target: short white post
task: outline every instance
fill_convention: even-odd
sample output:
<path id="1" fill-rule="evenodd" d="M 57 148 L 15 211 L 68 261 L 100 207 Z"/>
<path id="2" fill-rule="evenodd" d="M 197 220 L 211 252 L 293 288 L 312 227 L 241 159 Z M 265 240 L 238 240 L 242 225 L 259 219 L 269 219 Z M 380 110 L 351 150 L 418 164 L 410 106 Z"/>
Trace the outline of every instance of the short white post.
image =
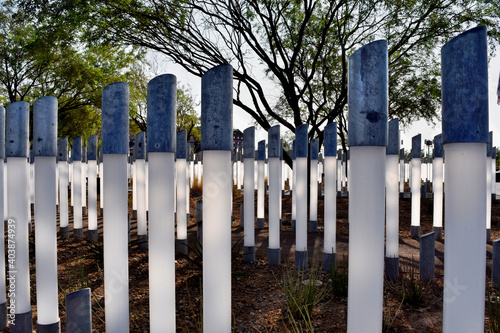
<path id="1" fill-rule="evenodd" d="M 175 75 L 166 74 L 155 77 L 148 83 L 147 102 L 147 118 L 148 122 L 147 133 L 147 144 L 149 171 L 149 243 L 149 279 L 150 289 L 149 296 L 150 318 L 150 332 L 154 333 L 165 332 L 174 332 L 176 328 L 175 275 L 175 252 L 174 187 L 175 167 L 176 125 L 176 91 L 177 81 Z"/>
<path id="2" fill-rule="evenodd" d="M 177 181 L 177 193 L 176 197 L 177 201 L 176 217 L 177 221 L 177 252 L 183 254 L 188 255 L 188 249 L 187 227 L 186 210 L 186 199 L 187 201 L 186 184 L 187 183 L 186 174 L 187 141 L 187 131 L 185 130 L 177 132 L 176 143 L 176 159 Z"/>
<path id="3" fill-rule="evenodd" d="M 488 139 L 488 63 L 487 32 L 485 26 L 479 26 L 461 34 L 445 44 L 441 50 L 443 143 L 446 156 L 445 171 L 445 215 L 446 237 L 444 255 L 443 333 L 484 332 L 486 264 L 485 222 L 486 216 L 486 160 L 484 156 Z"/>
<path id="4" fill-rule="evenodd" d="M 384 224 L 385 202 L 384 198 L 385 176 L 385 165 L 387 137 L 388 93 L 388 49 L 386 40 L 379 40 L 364 46 L 353 53 L 349 60 L 349 102 L 348 139 L 351 163 L 349 178 L 350 183 L 349 204 L 349 263 L 347 333 L 368 332 L 382 332 L 384 264 Z"/>
<path id="5" fill-rule="evenodd" d="M 324 132 L 324 150 L 325 154 L 324 163 L 324 174 L 325 172 L 324 188 L 325 192 L 324 197 L 324 239 L 323 262 L 323 269 L 328 272 L 336 267 L 336 183 L 336 170 L 337 124 L 336 122 L 332 122 L 325 127 Z"/>
<path id="6" fill-rule="evenodd" d="M 29 103 L 20 101 L 8 105 L 6 111 L 6 127 L 5 150 L 7 161 L 8 212 L 9 216 L 7 227 L 7 245 L 8 249 L 7 253 L 8 263 L 7 280 L 9 285 L 9 290 L 16 290 L 9 297 L 9 304 L 16 303 L 14 316 L 9 313 L 9 320 L 11 331 L 21 333 L 32 332 L 32 313 L 30 301 L 29 247 L 28 242 L 28 222 L 32 220 L 29 213 L 30 199 L 30 165 L 27 161 L 28 156 L 29 118 Z"/>
<path id="7" fill-rule="evenodd" d="M 62 138 L 58 140 L 58 156 L 59 182 L 60 203 L 59 206 L 59 217 L 60 223 L 59 227 L 60 229 L 61 237 L 65 239 L 69 238 L 69 227 L 68 223 L 69 219 L 68 208 L 68 186 L 69 178 L 68 153 L 68 138 Z"/>
<path id="8" fill-rule="evenodd" d="M 265 163 L 266 157 L 265 140 L 263 140 L 258 142 L 258 179 L 257 202 L 257 214 L 256 229 L 263 229 L 265 226 L 265 222 L 264 218 L 265 216 L 264 207 L 264 203 L 266 191 L 265 176 Z"/>
<path id="9" fill-rule="evenodd" d="M 281 198 L 281 188 L 280 171 L 281 163 L 279 158 L 281 149 L 280 142 L 280 125 L 276 125 L 268 129 L 268 147 L 269 169 L 268 184 L 269 182 L 269 237 L 268 260 L 269 265 L 279 265 L 281 260 L 280 243 L 280 221 L 279 202 Z"/>
<path id="10" fill-rule="evenodd" d="M 386 153 L 386 178 L 385 182 L 386 204 L 386 241 L 385 264 L 385 273 L 387 278 L 393 280 L 397 279 L 399 272 L 399 200 L 398 179 L 399 157 L 399 119 L 397 118 L 388 122 L 388 143 Z"/>
<path id="11" fill-rule="evenodd" d="M 433 231 L 435 232 L 435 236 L 436 240 L 442 240 L 442 228 L 443 206 L 443 162 L 444 154 L 442 140 L 442 135 L 441 134 L 434 136 L 433 166 L 433 183 L 432 181 L 433 189 Z"/>
<path id="12" fill-rule="evenodd" d="M 127 158 L 129 150 L 129 88 L 127 83 L 117 82 L 106 86 L 102 92 L 102 144 L 104 167 L 104 199 L 106 203 L 106 212 L 103 223 L 104 269 L 105 313 L 105 319 L 106 333 L 129 333 L 129 302 L 128 249 L 128 192 L 127 169 Z"/>
<path id="13" fill-rule="evenodd" d="M 255 202 L 254 179 L 255 132 L 255 127 L 253 126 L 244 130 L 243 135 L 244 179 L 244 233 L 243 256 L 243 262 L 255 262 L 255 215 L 254 206 Z"/>
<path id="14" fill-rule="evenodd" d="M 411 195 L 411 237 L 417 240 L 420 236 L 420 211 L 421 189 L 421 133 L 412 138 L 411 162 L 411 177 L 410 181 Z"/>
<path id="15" fill-rule="evenodd" d="M 207 71 L 202 77 L 201 124 L 201 143 L 203 154 L 203 287 L 203 332 L 208 333 L 228 333 L 232 331 L 231 317 L 231 219 L 232 207 L 230 206 L 232 193 L 231 156 L 232 147 L 233 105 L 233 71 L 231 65 L 221 65 Z"/>
<path id="16" fill-rule="evenodd" d="M 146 212 L 146 160 L 145 162 L 146 154 L 146 139 L 145 132 L 141 132 L 135 135 L 134 155 L 135 159 L 136 184 L 137 188 L 136 192 L 137 204 L 137 243 L 139 249 L 148 249 L 148 236 Z"/>
<path id="17" fill-rule="evenodd" d="M 78 240 L 83 238 L 82 204 L 82 137 L 74 137 L 72 141 L 72 160 L 73 170 L 72 177 L 73 203 L 73 235 L 74 239 Z"/>
<path id="18" fill-rule="evenodd" d="M 97 158 L 98 140 L 97 135 L 93 135 L 88 138 L 87 143 L 88 174 L 88 239 L 93 242 L 98 242 L 97 210 Z"/>
<path id="19" fill-rule="evenodd" d="M 405 163 L 404 148 L 402 148 L 400 149 L 399 158 L 399 165 L 400 169 L 399 174 L 400 178 L 399 183 L 399 191 L 400 193 L 404 193 L 405 181 Z"/>
<path id="20" fill-rule="evenodd" d="M 296 232 L 295 255 L 295 265 L 297 269 L 307 268 L 308 264 L 307 231 L 307 174 L 308 152 L 308 124 L 299 125 L 295 130 L 296 158 L 296 187 L 294 193 L 296 190 Z"/>
<path id="21" fill-rule="evenodd" d="M 310 147 L 310 189 L 309 194 L 310 198 L 309 211 L 309 232 L 316 233 L 318 229 L 318 162 L 319 142 L 319 138 L 311 140 Z"/>
<path id="22" fill-rule="evenodd" d="M 57 244 L 56 199 L 57 194 L 56 183 L 57 126 L 57 98 L 49 96 L 35 100 L 33 110 L 33 144 L 35 160 L 35 233 L 36 241 L 35 245 L 36 265 L 36 281 L 38 288 L 36 288 L 37 314 L 37 332 L 60 332 L 60 322 L 58 313 Z"/>

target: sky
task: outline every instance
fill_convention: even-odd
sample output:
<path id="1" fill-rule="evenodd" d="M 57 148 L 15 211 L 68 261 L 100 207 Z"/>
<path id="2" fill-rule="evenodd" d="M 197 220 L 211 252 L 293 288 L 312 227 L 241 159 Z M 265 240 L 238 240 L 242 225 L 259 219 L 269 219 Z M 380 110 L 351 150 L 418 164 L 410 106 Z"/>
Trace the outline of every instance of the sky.
<path id="1" fill-rule="evenodd" d="M 499 81 L 500 65 L 500 50 L 497 50 L 497 55 L 490 60 L 488 71 L 489 127 L 493 134 L 493 146 L 500 147 L 500 105 L 497 105 L 497 89 Z M 190 86 L 195 99 L 199 102 L 201 94 L 201 78 L 195 76 L 189 73 L 180 66 L 172 63 L 166 60 L 159 60 L 161 56 L 159 54 L 156 59 L 158 63 L 157 71 L 159 74 L 168 73 L 176 75 L 178 82 L 181 84 Z M 413 123 L 410 127 L 400 130 L 400 137 L 402 141 L 401 147 L 408 151 L 411 149 L 411 138 L 418 134 L 422 134 L 422 145 L 425 140 L 432 140 L 434 136 L 441 133 L 441 122 L 437 122 L 433 125 L 422 120 Z M 253 118 L 241 109 L 235 107 L 233 112 L 233 128 L 243 130 L 254 124 Z M 267 132 L 261 129 L 256 131 L 256 142 L 263 140 L 267 140 Z"/>

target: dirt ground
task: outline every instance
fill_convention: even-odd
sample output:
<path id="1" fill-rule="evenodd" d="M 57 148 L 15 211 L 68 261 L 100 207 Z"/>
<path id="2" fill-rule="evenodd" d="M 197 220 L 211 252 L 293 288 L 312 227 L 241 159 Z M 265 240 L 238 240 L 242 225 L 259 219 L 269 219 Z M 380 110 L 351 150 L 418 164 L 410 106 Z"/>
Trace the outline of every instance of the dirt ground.
<path id="1" fill-rule="evenodd" d="M 241 191 L 234 189 L 232 236 L 233 241 L 232 288 L 233 332 L 295 332 L 303 330 L 295 328 L 306 324 L 300 320 L 292 320 L 288 312 L 281 283 L 286 272 L 293 271 L 295 234 L 290 228 L 291 196 L 283 196 L 283 219 L 281 235 L 281 266 L 269 267 L 267 260 L 268 235 L 267 222 L 265 229 L 256 231 L 256 263 L 243 263 L 242 252 L 243 230 L 240 223 L 240 206 L 244 200 Z M 400 199 L 400 278 L 396 281 L 385 281 L 384 296 L 384 330 L 388 332 L 441 332 L 442 322 L 444 241 L 436 241 L 435 281 L 424 283 L 418 281 L 419 241 L 410 238 L 410 219 L 411 203 L 409 199 Z M 89 286 L 92 291 L 93 332 L 105 332 L 102 250 L 102 242 L 94 244 L 58 237 L 59 303 L 62 332 L 66 332 L 65 321 L 64 294 Z M 201 259 L 196 250 L 196 236 L 195 203 L 202 198 L 200 190 L 196 188 L 191 191 L 190 210 L 191 218 L 188 224 L 188 234 L 190 250 L 188 258 L 176 254 L 176 304 L 178 332 L 198 332 L 202 323 L 201 308 L 202 282 Z M 131 240 L 129 250 L 130 332 L 149 332 L 148 252 L 138 248 L 136 238 L 136 220 L 131 220 Z M 325 287 L 326 293 L 324 298 L 313 310 L 310 321 L 315 332 L 345 332 L 347 323 L 347 296 L 334 296 L 330 288 Z M 348 232 L 348 197 L 337 197 L 337 264 L 343 268 L 347 263 L 349 237 Z M 323 226 L 323 198 L 319 198 L 318 211 L 318 233 L 308 233 L 308 247 L 309 263 L 322 262 Z M 421 199 L 421 234 L 432 231 L 433 199 Z M 403 285 L 412 281 L 413 276 L 415 285 L 422 291 L 423 303 L 416 305 L 408 302 L 402 292 Z M 31 267 L 31 285 L 33 316 L 36 323 L 36 292 L 34 246 L 32 241 L 30 245 Z M 500 201 L 492 201 L 492 239 L 500 238 Z M 487 277 L 490 276 L 492 246 L 490 242 L 487 246 Z M 323 271 L 321 279 L 325 286 L 331 285 L 331 276 Z M 99 235 L 102 240 L 102 217 L 99 216 Z M 485 314 L 485 324 L 489 328 L 489 320 Z M 84 214 L 84 227 L 88 217 Z"/>

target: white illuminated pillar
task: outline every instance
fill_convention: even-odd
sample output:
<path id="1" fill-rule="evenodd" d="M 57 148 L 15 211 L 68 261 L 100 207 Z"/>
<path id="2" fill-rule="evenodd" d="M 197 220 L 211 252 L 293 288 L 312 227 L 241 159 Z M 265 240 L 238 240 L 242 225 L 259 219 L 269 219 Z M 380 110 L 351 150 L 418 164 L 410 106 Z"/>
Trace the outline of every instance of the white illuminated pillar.
<path id="1" fill-rule="evenodd" d="M 485 241 L 486 197 L 487 190 L 485 153 L 488 140 L 488 63 L 487 29 L 483 26 L 479 26 L 465 32 L 446 43 L 441 50 L 442 104 L 443 144 L 446 157 L 445 170 L 445 205 L 444 210 L 446 234 L 444 256 L 443 333 L 483 332 L 485 319 L 486 245 Z"/>
<path id="2" fill-rule="evenodd" d="M 291 185 L 292 191 L 292 201 L 291 222 L 291 229 L 292 231 L 296 231 L 296 169 L 296 147 L 295 140 L 293 140 L 292 147 L 292 168 L 293 166 L 291 181 L 292 179 L 292 187 Z"/>
<path id="3" fill-rule="evenodd" d="M 148 237 L 146 211 L 146 163 L 145 159 L 146 155 L 146 141 L 145 132 L 141 132 L 135 135 L 135 143 L 134 147 L 135 163 L 136 188 L 137 210 L 137 237 L 138 247 L 141 249 L 148 249 L 147 241 Z"/>
<path id="4" fill-rule="evenodd" d="M 492 150 L 493 132 L 490 131 L 488 141 L 487 147 L 486 162 L 486 184 L 487 182 L 486 195 L 486 241 L 489 242 L 491 241 L 491 220 L 492 196 L 491 185 L 490 187 L 492 177 L 493 177 L 491 165 L 490 161 L 491 161 Z"/>
<path id="5" fill-rule="evenodd" d="M 265 173 L 264 171 L 265 167 L 265 160 L 266 156 L 265 151 L 265 140 L 263 140 L 258 142 L 258 179 L 257 202 L 257 218 L 256 229 L 263 229 L 265 225 L 264 216 L 264 209 L 265 191 L 266 193 L 265 184 L 265 179 L 264 181 Z"/>
<path id="6" fill-rule="evenodd" d="M 333 122 L 326 126 L 324 132 L 324 150 L 325 154 L 324 161 L 324 237 L 323 264 L 324 271 L 330 271 L 331 269 L 336 267 L 336 187 L 336 168 L 337 162 L 336 158 L 337 136 L 337 123 Z"/>
<path id="7" fill-rule="evenodd" d="M 404 153 L 404 148 L 401 148 L 400 152 L 399 163 L 400 170 L 399 171 L 399 192 L 402 193 L 404 192 L 405 178 L 405 172 Z"/>
<path id="8" fill-rule="evenodd" d="M 52 332 L 60 327 L 58 311 L 57 245 L 56 202 L 57 193 L 56 184 L 57 125 L 57 98 L 48 96 L 36 100 L 34 104 L 33 117 L 33 143 L 35 160 L 34 164 L 35 172 L 35 233 L 36 241 L 35 245 L 36 265 L 36 282 L 38 287 L 36 291 L 37 309 L 37 332 Z"/>
<path id="9" fill-rule="evenodd" d="M 255 202 L 254 177 L 255 137 L 255 127 L 252 126 L 244 130 L 243 134 L 244 180 L 244 233 L 243 256 L 244 262 L 255 262 L 255 210 L 254 206 Z"/>
<path id="10" fill-rule="evenodd" d="M 319 143 L 319 139 L 317 138 L 311 141 L 310 150 L 311 154 L 310 163 L 310 194 L 309 217 L 309 232 L 317 232 L 318 220 L 317 214 L 318 206 L 318 159 Z"/>
<path id="11" fill-rule="evenodd" d="M 385 186 L 386 150 L 388 135 L 387 127 L 388 107 L 388 45 L 386 40 L 378 40 L 364 46 L 353 53 L 349 59 L 349 102 L 348 139 L 350 155 L 350 166 L 349 181 L 350 185 L 349 202 L 349 243 L 347 333 L 373 333 L 382 331 L 383 311 L 384 254 Z"/>
<path id="12" fill-rule="evenodd" d="M 69 219 L 68 210 L 68 183 L 69 177 L 68 173 L 69 169 L 67 161 L 68 157 L 68 138 L 62 138 L 58 140 L 58 163 L 57 163 L 59 171 L 59 185 L 60 199 L 59 212 L 60 230 L 62 238 L 69 238 L 69 227 L 68 223 Z"/>
<path id="13" fill-rule="evenodd" d="M 29 263 L 28 224 L 31 219 L 28 208 L 30 201 L 30 165 L 27 161 L 28 155 L 29 117 L 29 106 L 27 102 L 20 101 L 8 105 L 6 112 L 6 132 L 5 149 L 7 160 L 7 174 L 8 212 L 9 216 L 7 224 L 7 257 L 8 261 L 7 270 L 8 285 L 13 281 L 15 292 L 9 298 L 9 303 L 15 303 L 15 322 L 21 326 L 15 327 L 32 333 L 32 314 L 30 300 L 30 276 Z"/>
<path id="14" fill-rule="evenodd" d="M 104 200 L 106 204 L 106 212 L 103 223 L 104 271 L 105 313 L 105 324 L 107 333 L 129 333 L 129 292 L 128 259 L 128 200 L 127 159 L 129 148 L 129 88 L 127 83 L 118 82 L 106 86 L 102 92 L 102 139 L 104 170 Z"/>
<path id="15" fill-rule="evenodd" d="M 8 196 L 6 189 L 6 167 L 4 163 L 5 157 L 5 111 L 4 107 L 0 106 L 0 213 L 2 230 L 6 231 L 5 220 L 6 222 L 7 209 L 6 200 Z M 7 328 L 7 308 L 6 287 L 5 258 L 6 260 L 5 243 L 5 237 L 1 237 L 0 240 L 0 330 Z"/>
<path id="16" fill-rule="evenodd" d="M 443 173 L 443 155 L 442 135 L 440 134 L 434 137 L 434 141 L 433 164 L 432 162 L 433 172 L 432 170 L 433 178 L 432 182 L 433 188 L 433 228 L 435 235 L 436 240 L 442 240 L 442 228 L 443 206 L 443 180 L 444 182 Z"/>
<path id="17" fill-rule="evenodd" d="M 203 333 L 211 333 L 232 332 L 231 320 L 231 220 L 232 209 L 231 205 L 232 189 L 231 161 L 232 139 L 232 96 L 233 86 L 232 79 L 233 75 L 232 67 L 226 64 L 215 67 L 205 73 L 202 77 L 201 126 L 201 142 L 203 153 L 203 315 Z"/>
<path id="18" fill-rule="evenodd" d="M 295 131 L 296 155 L 296 172 L 297 172 L 295 185 L 296 197 L 296 235 L 295 264 L 298 269 L 307 268 L 308 265 L 307 250 L 307 183 L 308 131 L 308 124 L 304 124 L 297 127 Z"/>
<path id="19" fill-rule="evenodd" d="M 177 203 L 176 215 L 177 221 L 177 252 L 184 254 L 188 254 L 187 223 L 186 199 L 187 201 L 186 184 L 187 182 L 186 175 L 187 139 L 187 131 L 184 130 L 177 133 L 176 148 L 176 161 L 177 185 L 176 183 L 177 191 L 176 195 Z"/>
<path id="20" fill-rule="evenodd" d="M 174 196 L 175 190 L 174 179 L 175 175 L 176 117 L 176 89 L 177 81 L 175 75 L 165 74 L 156 77 L 148 83 L 147 105 L 148 109 L 147 148 L 148 154 L 149 202 L 149 295 L 150 333 L 175 332 L 176 328 L 175 263 L 175 241 Z"/>
<path id="21" fill-rule="evenodd" d="M 421 133 L 412 138 L 412 158 L 410 162 L 411 166 L 410 184 L 411 190 L 411 238 L 419 238 L 420 234 L 420 211 L 421 189 Z"/>
<path id="22" fill-rule="evenodd" d="M 281 163 L 279 158 L 281 149 L 280 140 L 280 125 L 276 125 L 268 129 L 268 147 L 269 169 L 268 184 L 269 182 L 269 237 L 268 260 L 269 265 L 279 265 L 281 260 L 280 251 L 280 206 L 279 202 L 281 198 L 281 186 L 280 173 Z"/>
<path id="23" fill-rule="evenodd" d="M 79 239 L 83 238 L 82 206 L 82 148 L 82 137 L 74 137 L 72 145 L 72 153 L 73 177 L 72 181 L 74 194 L 73 195 L 73 235 L 74 239 Z"/>
<path id="24" fill-rule="evenodd" d="M 88 138 L 87 143 L 87 153 L 88 185 L 88 239 L 94 242 L 98 241 L 97 211 L 97 147 L 98 149 L 97 135 L 93 135 Z"/>

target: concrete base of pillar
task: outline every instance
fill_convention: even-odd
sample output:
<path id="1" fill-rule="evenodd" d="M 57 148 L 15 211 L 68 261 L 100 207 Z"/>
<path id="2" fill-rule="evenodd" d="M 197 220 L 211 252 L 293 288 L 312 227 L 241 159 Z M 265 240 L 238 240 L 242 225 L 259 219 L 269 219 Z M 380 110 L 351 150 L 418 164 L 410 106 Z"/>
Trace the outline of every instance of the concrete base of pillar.
<path id="1" fill-rule="evenodd" d="M 491 230 L 492 229 L 488 228 L 486 230 L 486 241 L 487 243 L 491 242 Z"/>
<path id="2" fill-rule="evenodd" d="M 19 314 L 15 314 L 15 321 L 11 320 L 10 321 L 10 332 L 15 333 L 22 333 L 33 332 L 33 322 L 32 311 L 27 312 Z"/>
<path id="3" fill-rule="evenodd" d="M 79 229 L 73 229 L 73 237 L 76 241 L 77 240 L 83 239 L 83 229 L 81 228 L 77 228 Z"/>
<path id="4" fill-rule="evenodd" d="M 137 220 L 137 210 L 132 210 L 132 214 L 131 219 L 135 220 L 136 218 Z"/>
<path id="5" fill-rule="evenodd" d="M 400 192 L 399 196 L 401 200 L 402 199 L 410 199 L 411 197 L 411 192 Z"/>
<path id="6" fill-rule="evenodd" d="M 385 257 L 385 274 L 387 279 L 391 280 L 395 280 L 398 278 L 399 274 L 399 257 Z"/>
<path id="7" fill-rule="evenodd" d="M 69 226 L 65 226 L 67 227 L 60 227 L 60 230 L 61 238 L 66 239 L 70 238 L 69 237 Z"/>
<path id="8" fill-rule="evenodd" d="M 295 254 L 295 265 L 297 269 L 303 269 L 308 267 L 308 260 L 307 251 L 296 251 Z"/>
<path id="9" fill-rule="evenodd" d="M 103 214 L 103 208 L 100 208 L 100 215 L 102 218 Z"/>
<path id="10" fill-rule="evenodd" d="M 82 207 L 82 215 L 86 215 L 87 213 L 87 207 Z"/>
<path id="11" fill-rule="evenodd" d="M 420 236 L 420 226 L 411 226 L 411 238 L 416 239 L 418 239 Z"/>
<path id="12" fill-rule="evenodd" d="M 310 221 L 309 222 L 309 232 L 314 233 L 318 232 L 318 221 L 314 221 L 312 220 Z"/>
<path id="13" fill-rule="evenodd" d="M 265 220 L 262 218 L 257 218 L 256 229 L 264 229 L 265 227 Z"/>
<path id="14" fill-rule="evenodd" d="M 291 231 L 296 231 L 296 220 L 291 220 Z"/>
<path id="15" fill-rule="evenodd" d="M 7 302 L 0 304 L 0 330 L 4 330 L 7 326 L 8 322 L 7 311 Z"/>
<path id="16" fill-rule="evenodd" d="M 433 227 L 433 231 L 435 232 L 435 240 L 438 241 L 442 241 L 443 239 L 442 227 Z"/>
<path id="17" fill-rule="evenodd" d="M 94 242 L 98 242 L 98 230 L 96 229 L 94 230 L 88 230 L 87 235 L 88 240 Z"/>
<path id="18" fill-rule="evenodd" d="M 74 210 L 74 207 L 72 206 L 70 206 L 70 214 L 73 214 Z"/>
<path id="19" fill-rule="evenodd" d="M 186 239 L 177 239 L 176 242 L 176 252 L 183 255 L 187 255 L 188 253 L 188 240 Z"/>
<path id="20" fill-rule="evenodd" d="M 33 233 L 33 225 L 31 221 L 29 221 L 28 224 L 28 231 L 30 234 Z"/>
<path id="21" fill-rule="evenodd" d="M 281 252 L 280 248 L 276 249 L 273 249 L 269 248 L 268 251 L 268 262 L 270 266 L 273 266 L 280 265 L 281 261 L 281 255 L 280 257 Z"/>
<path id="22" fill-rule="evenodd" d="M 148 235 L 137 235 L 137 240 L 138 248 L 142 250 L 144 250 L 148 249 Z"/>
<path id="23" fill-rule="evenodd" d="M 247 263 L 255 262 L 255 246 L 249 246 L 251 247 L 245 246 L 243 248 L 243 261 Z"/>
<path id="24" fill-rule="evenodd" d="M 323 270 L 327 272 L 330 272 L 331 270 L 336 268 L 336 253 L 323 253 Z"/>
<path id="25" fill-rule="evenodd" d="M 44 325 L 36 323 L 36 332 L 39 333 L 60 333 L 61 331 L 60 325 L 60 321 L 57 322 L 52 324 L 44 324 Z"/>

